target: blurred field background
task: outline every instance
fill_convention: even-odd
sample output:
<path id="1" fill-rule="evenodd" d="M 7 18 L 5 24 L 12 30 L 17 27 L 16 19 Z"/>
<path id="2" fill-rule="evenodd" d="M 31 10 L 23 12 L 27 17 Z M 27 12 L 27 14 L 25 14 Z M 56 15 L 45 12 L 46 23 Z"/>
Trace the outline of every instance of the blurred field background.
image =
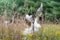
<path id="1" fill-rule="evenodd" d="M 26 36 L 28 38 L 25 40 L 60 40 L 60 0 L 0 0 L 0 40 L 24 40 L 24 37 Z M 40 18 L 40 23 L 41 27 L 39 32 L 28 34 L 29 35 L 24 35 L 23 31 L 25 27 L 26 29 L 27 25 L 25 21 L 25 15 L 28 14 L 33 14 L 31 15 L 36 14 L 38 7 L 39 9 L 42 2 L 43 4 L 43 6 L 41 10 L 43 10 L 38 12 L 39 13 L 43 12 L 42 13 L 42 16 L 40 16 L 41 20 Z"/>
<path id="2" fill-rule="evenodd" d="M 33 39 L 38 40 L 60 40 L 60 24 L 41 24 L 42 26 L 40 29 L 40 31 L 36 33 L 32 34 L 33 33 L 26 35 L 24 35 L 22 30 L 21 29 L 21 25 L 19 24 L 20 25 L 15 24 L 11 24 L 7 25 L 7 27 L 3 25 L 0 24 L 0 40 L 24 40 L 24 36 L 28 37 L 27 38 L 26 40 L 35 40 Z M 32 37 L 35 36 L 35 38 Z"/>

